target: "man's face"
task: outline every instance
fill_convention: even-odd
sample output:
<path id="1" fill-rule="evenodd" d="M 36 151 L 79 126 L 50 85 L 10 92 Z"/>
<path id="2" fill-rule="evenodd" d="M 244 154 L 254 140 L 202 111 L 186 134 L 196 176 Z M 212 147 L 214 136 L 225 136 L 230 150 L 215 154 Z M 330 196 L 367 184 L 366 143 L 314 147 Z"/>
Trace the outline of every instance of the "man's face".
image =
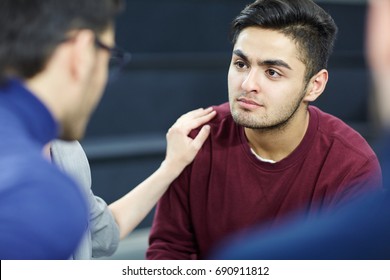
<path id="1" fill-rule="evenodd" d="M 302 61 L 298 60 L 298 50 L 295 43 L 290 39 L 281 33 L 256 27 L 249 27 L 241 31 L 234 46 L 233 53 L 228 75 L 228 81 L 230 108 L 234 119 L 238 124 L 248 128 L 259 129 L 268 129 L 280 126 L 286 123 L 297 111 L 303 108 L 302 101 L 305 95 L 305 72 L 306 68 Z"/>
<path id="2" fill-rule="evenodd" d="M 91 116 L 91 115 L 102 97 L 107 80 L 108 74 L 108 64 L 110 56 L 109 51 L 101 48 L 96 48 L 95 46 L 91 49 L 92 55 L 92 62 L 87 71 L 85 78 L 81 84 L 80 91 L 77 100 L 74 101 L 73 107 L 66 118 L 63 123 L 63 133 L 61 138 L 67 140 L 81 139 L 85 133 L 86 127 Z M 111 47 L 114 46 L 114 32 L 112 28 L 110 28 L 99 37 L 99 40 L 106 45 Z"/>

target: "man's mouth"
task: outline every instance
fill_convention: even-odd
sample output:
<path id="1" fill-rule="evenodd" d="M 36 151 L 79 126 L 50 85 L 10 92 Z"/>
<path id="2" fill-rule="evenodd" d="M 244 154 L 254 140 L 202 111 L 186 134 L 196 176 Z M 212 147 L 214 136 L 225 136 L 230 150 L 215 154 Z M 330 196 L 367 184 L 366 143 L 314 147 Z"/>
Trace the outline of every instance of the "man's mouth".
<path id="1" fill-rule="evenodd" d="M 258 108 L 264 106 L 255 101 L 254 100 L 242 97 L 236 99 L 238 104 L 243 108 L 246 109 L 250 109 L 250 110 Z"/>

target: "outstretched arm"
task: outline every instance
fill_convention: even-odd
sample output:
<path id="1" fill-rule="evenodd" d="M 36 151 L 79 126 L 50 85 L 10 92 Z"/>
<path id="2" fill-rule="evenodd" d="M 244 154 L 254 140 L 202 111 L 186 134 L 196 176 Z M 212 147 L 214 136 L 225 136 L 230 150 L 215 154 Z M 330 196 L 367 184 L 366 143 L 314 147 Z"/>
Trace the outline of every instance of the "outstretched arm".
<path id="1" fill-rule="evenodd" d="M 210 133 L 210 126 L 204 125 L 197 136 L 193 139 L 187 135 L 191 132 L 190 131 L 204 124 L 212 119 L 216 113 L 211 107 L 207 109 L 197 109 L 181 116 L 169 130 L 166 136 L 167 140 L 167 145 L 166 156 L 160 167 L 148 178 L 124 196 L 116 201 L 109 205 L 109 209 L 111 210 L 120 229 L 120 237 L 123 238 L 133 230 L 151 210 L 173 181 L 195 157 Z"/>

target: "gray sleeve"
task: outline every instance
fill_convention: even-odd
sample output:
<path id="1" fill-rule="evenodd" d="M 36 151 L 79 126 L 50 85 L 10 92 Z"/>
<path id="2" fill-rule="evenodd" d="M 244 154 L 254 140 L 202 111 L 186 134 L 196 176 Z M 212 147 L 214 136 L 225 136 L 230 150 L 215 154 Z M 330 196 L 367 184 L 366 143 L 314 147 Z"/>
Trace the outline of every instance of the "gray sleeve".
<path id="1" fill-rule="evenodd" d="M 91 201 L 90 204 L 91 209 L 90 214 L 90 226 L 92 241 L 92 257 L 96 258 L 105 256 L 109 256 L 113 254 L 116 250 L 118 246 L 120 238 L 119 228 L 112 215 L 110 210 L 109 210 L 105 201 L 99 197 L 93 195 L 92 191 L 90 191 L 90 195 L 89 197 Z"/>
<path id="2" fill-rule="evenodd" d="M 94 257 L 108 256 L 114 253 L 118 246 L 119 242 L 119 229 L 105 201 L 99 197 L 95 196 L 91 189 L 91 178 L 90 167 L 84 151 L 79 142 L 75 141 L 70 142 L 59 140 L 54 140 L 51 146 L 51 154 L 53 162 L 62 170 L 73 178 L 82 189 L 86 196 L 90 207 L 90 222 L 89 226 L 90 232 L 80 245 L 80 250 L 89 250 L 89 252 L 80 252 L 83 256 L 87 255 Z"/>

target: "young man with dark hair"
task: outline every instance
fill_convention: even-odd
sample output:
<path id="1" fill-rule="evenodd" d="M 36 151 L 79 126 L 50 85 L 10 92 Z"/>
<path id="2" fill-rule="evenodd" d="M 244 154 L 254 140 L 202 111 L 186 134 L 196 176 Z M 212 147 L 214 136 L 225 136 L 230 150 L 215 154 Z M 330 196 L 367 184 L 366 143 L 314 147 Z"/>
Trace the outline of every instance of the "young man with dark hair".
<path id="1" fill-rule="evenodd" d="M 225 240 L 211 257 L 217 259 L 277 259 L 281 260 L 292 259 L 306 260 L 310 259 L 333 260 L 390 260 L 390 186 L 389 182 L 390 156 L 389 138 L 390 120 L 390 81 L 390 34 L 387 30 L 390 26 L 390 0 L 370 0 L 368 8 L 366 39 L 367 47 L 367 58 L 370 65 L 375 87 L 375 94 L 379 117 L 384 136 L 378 144 L 382 167 L 384 171 L 384 192 L 374 193 L 368 193 L 360 199 L 324 215 L 315 220 L 306 221 L 299 215 L 286 221 L 286 224 L 269 232 L 264 232 L 261 226 L 250 229 Z"/>
<path id="2" fill-rule="evenodd" d="M 381 170 L 376 156 L 363 137 L 336 117 L 332 116 L 309 104 L 322 94 L 328 80 L 327 61 L 333 49 L 337 28 L 331 16 L 310 0 L 258 0 L 245 8 L 232 23 L 233 53 L 228 75 L 229 102 L 216 107 L 217 117 L 210 122 L 211 134 L 192 164 L 188 166 L 159 202 L 150 236 L 150 246 L 147 252 L 148 259 L 201 259 L 207 257 L 212 247 L 229 234 L 255 224 L 260 224 L 269 229 L 277 226 L 296 211 L 303 210 L 309 219 L 381 186 Z"/>

